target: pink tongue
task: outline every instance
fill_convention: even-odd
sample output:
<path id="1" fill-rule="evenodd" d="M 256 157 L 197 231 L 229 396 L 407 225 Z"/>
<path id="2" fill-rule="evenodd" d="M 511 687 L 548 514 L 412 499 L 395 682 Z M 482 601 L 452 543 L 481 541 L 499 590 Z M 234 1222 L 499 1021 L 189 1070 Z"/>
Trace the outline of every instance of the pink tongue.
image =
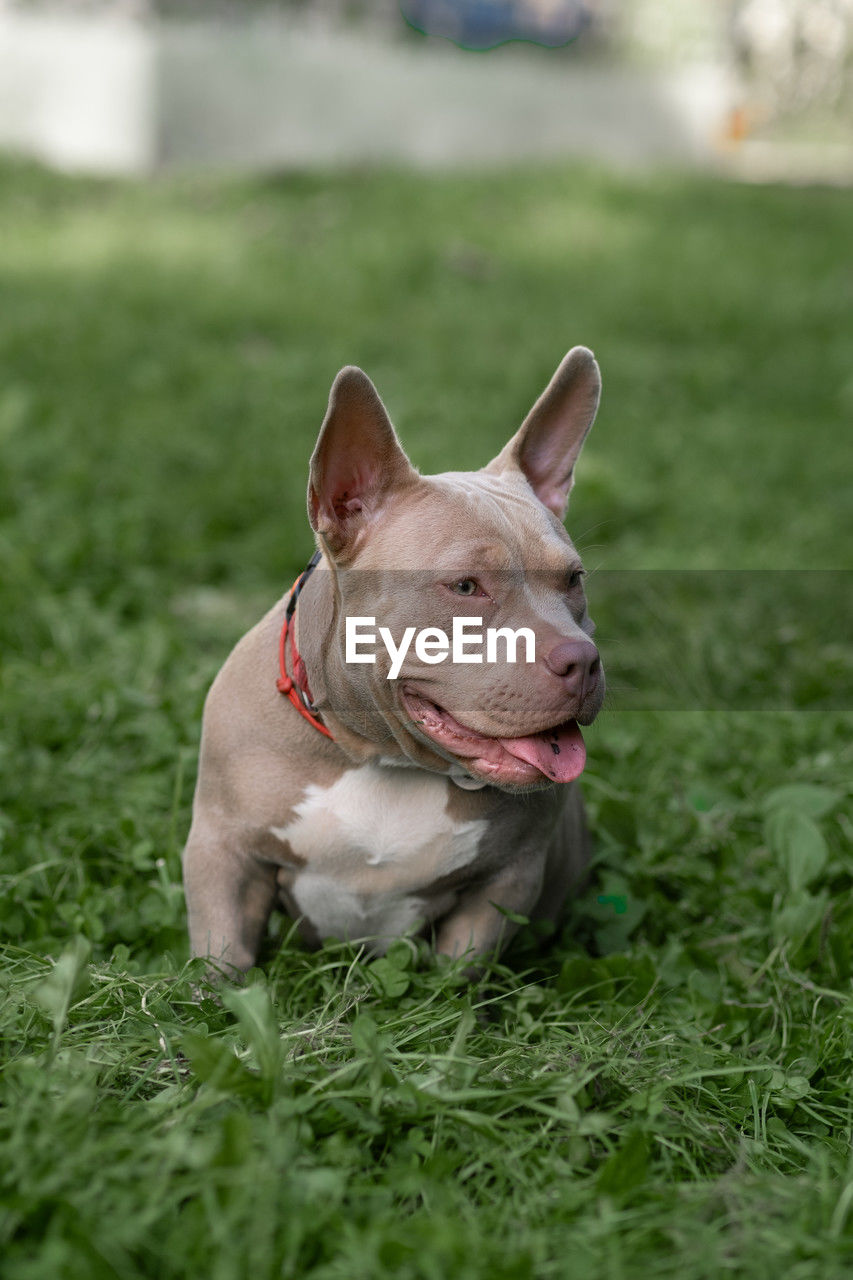
<path id="1" fill-rule="evenodd" d="M 574 720 L 554 730 L 550 730 L 531 736 L 514 739 L 500 739 L 501 744 L 511 755 L 532 765 L 547 777 L 558 782 L 565 783 L 576 779 L 584 769 L 586 758 L 585 746 L 579 727 Z"/>

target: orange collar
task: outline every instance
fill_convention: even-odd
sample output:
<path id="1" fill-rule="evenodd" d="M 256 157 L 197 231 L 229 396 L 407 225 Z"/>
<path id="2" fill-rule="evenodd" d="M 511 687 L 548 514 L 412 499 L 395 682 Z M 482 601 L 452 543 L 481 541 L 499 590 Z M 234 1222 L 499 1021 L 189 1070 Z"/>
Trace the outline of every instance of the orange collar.
<path id="1" fill-rule="evenodd" d="M 288 698 L 297 711 L 319 731 L 333 741 L 333 736 L 317 717 L 311 696 L 305 667 L 290 630 L 299 595 L 305 583 L 320 560 L 320 552 L 316 551 L 291 589 L 279 641 L 279 664 L 280 674 L 276 682 L 277 689 Z M 286 648 L 289 636 L 292 650 L 293 679 L 286 672 Z"/>

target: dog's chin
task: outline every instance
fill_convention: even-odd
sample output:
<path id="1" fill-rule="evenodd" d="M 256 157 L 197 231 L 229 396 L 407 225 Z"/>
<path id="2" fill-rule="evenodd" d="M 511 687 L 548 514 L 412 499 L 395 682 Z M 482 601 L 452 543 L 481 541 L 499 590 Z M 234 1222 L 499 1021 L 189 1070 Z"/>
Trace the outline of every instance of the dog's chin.
<path id="1" fill-rule="evenodd" d="M 501 737 L 484 735 L 462 724 L 444 708 L 410 686 L 401 689 L 401 700 L 414 732 L 430 742 L 444 758 L 450 756 L 461 765 L 467 775 L 483 783 L 514 791 L 538 790 L 553 784 L 573 782 L 583 770 L 585 763 L 585 747 L 577 721 L 573 719 L 519 737 Z"/>

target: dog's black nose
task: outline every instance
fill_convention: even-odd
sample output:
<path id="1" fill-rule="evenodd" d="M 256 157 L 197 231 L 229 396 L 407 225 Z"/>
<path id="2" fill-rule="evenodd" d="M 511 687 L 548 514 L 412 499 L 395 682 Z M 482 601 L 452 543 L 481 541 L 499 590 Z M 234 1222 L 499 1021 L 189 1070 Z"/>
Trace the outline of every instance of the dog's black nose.
<path id="1" fill-rule="evenodd" d="M 577 700 L 579 707 L 596 690 L 601 674 L 601 663 L 598 651 L 593 642 L 585 638 L 572 638 L 559 641 L 545 657 L 545 663 L 552 672 L 563 680 L 567 693 Z"/>

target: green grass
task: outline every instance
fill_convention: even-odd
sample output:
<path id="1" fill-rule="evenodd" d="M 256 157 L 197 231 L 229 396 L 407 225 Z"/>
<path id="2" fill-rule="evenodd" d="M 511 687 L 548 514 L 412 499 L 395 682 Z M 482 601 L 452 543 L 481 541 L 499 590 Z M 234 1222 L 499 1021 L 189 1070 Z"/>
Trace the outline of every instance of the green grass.
<path id="1" fill-rule="evenodd" d="M 0 788 L 3 1071 L 0 1075 L 0 1269 L 5 1277 L 407 1278 L 845 1277 L 853 1260 L 851 1105 L 853 932 L 850 707 L 780 711 L 629 711 L 615 698 L 588 736 L 587 796 L 596 836 L 596 877 L 549 950 L 525 933 L 479 992 L 406 941 L 372 964 L 344 945 L 306 953 L 279 918 L 263 966 L 244 992 L 193 1002 L 178 864 L 189 815 L 202 696 L 230 645 L 286 585 L 311 552 L 304 508 L 306 463 L 337 367 L 356 361 L 376 379 L 416 463 L 426 470 L 479 465 L 500 446 L 571 343 L 593 345 L 603 366 L 606 398 L 583 462 L 568 524 L 591 567 L 603 569 L 851 569 L 849 431 L 853 404 L 849 192 L 741 187 L 678 177 L 615 179 L 585 169 L 439 179 L 380 173 L 243 182 L 177 181 L 144 187 L 63 179 L 9 163 L 0 170 L 0 629 L 3 653 Z M 753 682 L 789 647 L 802 669 L 840 660 L 850 633 L 780 639 L 755 608 L 743 642 Z M 620 616 L 606 610 L 601 645 L 620 651 Z"/>

